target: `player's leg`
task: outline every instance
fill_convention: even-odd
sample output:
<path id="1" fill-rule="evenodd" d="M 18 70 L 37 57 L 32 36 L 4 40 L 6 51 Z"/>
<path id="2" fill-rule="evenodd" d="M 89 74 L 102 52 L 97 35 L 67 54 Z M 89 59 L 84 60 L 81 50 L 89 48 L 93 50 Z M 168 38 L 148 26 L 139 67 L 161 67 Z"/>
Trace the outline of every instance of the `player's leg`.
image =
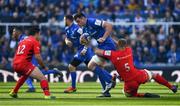
<path id="1" fill-rule="evenodd" d="M 26 83 L 28 86 L 28 90 L 25 92 L 35 92 L 35 88 L 33 84 L 33 79 L 30 77 L 28 77 L 26 81 Z"/>
<path id="2" fill-rule="evenodd" d="M 126 97 L 134 97 L 143 96 L 143 94 L 140 94 L 140 96 L 137 92 L 139 85 L 137 82 L 138 81 L 127 81 L 129 82 L 124 82 L 124 86 L 123 93 Z"/>
<path id="3" fill-rule="evenodd" d="M 76 67 L 72 66 L 74 65 L 69 64 L 68 68 L 70 72 L 71 80 L 71 86 L 64 90 L 64 93 L 69 93 L 76 92 L 76 79 L 77 75 L 75 69 L 76 71 Z"/>
<path id="4" fill-rule="evenodd" d="M 124 87 L 123 92 L 126 97 L 138 97 L 153 98 L 159 98 L 160 96 L 156 94 L 148 93 L 139 93 L 137 92 L 139 87 L 139 85 L 137 81 L 129 81 L 131 82 L 126 82 L 124 83 Z"/>
<path id="5" fill-rule="evenodd" d="M 12 97 L 17 98 L 17 95 L 18 91 L 20 88 L 24 83 L 28 77 L 29 75 L 32 71 L 34 67 L 33 68 L 31 62 L 30 64 L 28 63 L 26 64 L 19 64 L 13 65 L 13 67 L 14 71 L 20 74 L 21 74 L 21 76 L 18 80 L 15 87 L 14 86 L 13 90 L 10 90 L 12 91 L 8 94 Z"/>
<path id="6" fill-rule="evenodd" d="M 30 77 L 32 77 L 39 80 L 40 81 L 40 85 L 44 93 L 45 97 L 45 99 L 52 99 L 55 97 L 51 96 L 50 95 L 49 86 L 48 82 L 46 78 L 39 69 L 38 67 L 35 67 L 33 71 L 30 73 Z"/>
<path id="7" fill-rule="evenodd" d="M 94 56 L 93 56 L 88 65 L 88 68 L 94 71 L 96 74 L 97 75 L 103 79 L 107 84 L 106 83 L 106 87 L 103 93 L 109 92 L 109 90 L 115 86 L 115 83 L 112 81 L 112 77 L 108 77 L 110 76 L 106 73 L 105 74 L 105 70 L 104 70 L 98 66 L 102 66 L 100 65 L 103 64 L 103 60 L 104 62 L 103 58 L 101 58 L 96 55 Z"/>
<path id="8" fill-rule="evenodd" d="M 150 80 L 151 78 L 155 80 L 155 82 L 156 82 L 167 87 L 175 93 L 177 92 L 178 88 L 178 86 L 177 85 L 173 85 L 169 83 L 166 79 L 158 74 L 153 73 L 145 69 L 145 70 L 149 77 Z"/>
<path id="9" fill-rule="evenodd" d="M 18 91 L 20 88 L 24 83 L 28 77 L 27 75 L 22 75 L 18 80 L 15 87 L 12 89 L 14 90 L 10 90 L 12 91 L 8 94 L 12 97 L 15 98 L 19 97 L 17 95 Z"/>
<path id="10" fill-rule="evenodd" d="M 76 92 L 77 88 L 76 90 L 76 78 L 77 76 L 76 71 L 76 67 L 82 62 L 79 56 L 75 57 L 74 58 L 70 64 L 68 65 L 68 69 L 70 73 L 71 79 L 72 83 L 71 81 L 71 86 L 66 89 L 65 89 L 64 93 L 69 93 Z"/>
<path id="11" fill-rule="evenodd" d="M 140 74 L 134 79 L 130 81 L 124 83 L 124 93 L 126 97 L 139 97 L 154 98 L 159 98 L 160 96 L 156 94 L 148 93 L 138 93 L 138 89 L 141 83 L 142 84 L 146 82 L 148 77 L 147 77 L 145 72 L 141 71 L 140 70 L 138 74 Z"/>

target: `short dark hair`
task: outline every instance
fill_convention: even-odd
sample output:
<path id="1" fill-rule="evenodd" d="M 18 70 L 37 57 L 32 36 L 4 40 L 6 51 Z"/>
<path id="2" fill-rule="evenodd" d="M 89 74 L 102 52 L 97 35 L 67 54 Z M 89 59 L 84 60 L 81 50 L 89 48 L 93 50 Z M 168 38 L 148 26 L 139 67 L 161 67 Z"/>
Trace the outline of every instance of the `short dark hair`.
<path id="1" fill-rule="evenodd" d="M 118 41 L 118 45 L 121 47 L 123 47 L 127 46 L 127 40 L 123 38 L 120 38 Z"/>
<path id="2" fill-rule="evenodd" d="M 32 27 L 29 32 L 29 35 L 35 35 L 35 34 L 40 32 L 40 29 L 36 26 L 34 27 Z"/>
<path id="3" fill-rule="evenodd" d="M 65 18 L 71 21 L 75 20 L 74 19 L 72 15 L 66 15 Z"/>
<path id="4" fill-rule="evenodd" d="M 75 21 L 77 18 L 87 17 L 82 13 L 76 13 L 74 16 Z"/>

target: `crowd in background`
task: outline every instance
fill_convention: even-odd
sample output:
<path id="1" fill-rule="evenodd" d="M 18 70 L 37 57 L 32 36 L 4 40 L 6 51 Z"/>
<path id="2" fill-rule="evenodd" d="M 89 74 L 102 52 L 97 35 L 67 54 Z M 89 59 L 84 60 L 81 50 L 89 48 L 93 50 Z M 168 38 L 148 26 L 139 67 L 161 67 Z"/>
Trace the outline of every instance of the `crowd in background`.
<path id="1" fill-rule="evenodd" d="M 87 17 L 93 17 L 110 21 L 117 22 L 147 22 L 151 23 L 160 22 L 179 22 L 180 6 L 180 0 L 0 0 L 0 23 L 17 22 L 21 23 L 24 22 L 28 22 L 36 24 L 44 22 L 44 23 L 48 22 L 52 25 L 54 23 L 63 21 L 64 15 L 67 14 L 73 14 L 77 12 L 84 12 Z M 137 64 L 146 64 L 163 63 L 176 64 L 180 63 L 180 31 L 179 33 L 180 26 L 174 25 L 169 27 L 169 34 L 166 33 L 166 27 L 162 25 L 153 25 L 155 26 L 147 25 L 140 25 L 135 28 L 136 29 L 134 34 L 132 30 L 132 26 L 114 26 L 113 30 L 112 37 L 121 38 L 121 37 L 129 39 L 129 43 L 130 43 L 133 49 L 134 55 L 134 62 Z M 42 54 L 44 61 L 50 64 L 57 65 L 61 64 L 66 65 L 70 62 L 73 56 L 76 51 L 74 48 L 67 47 L 64 42 L 64 38 L 66 37 L 63 27 L 55 26 L 51 26 L 47 27 L 41 27 L 42 32 L 41 34 Z M 0 26 L 0 68 L 10 68 L 13 55 L 14 55 L 14 49 L 17 43 L 11 38 L 11 28 L 8 33 L 5 27 Z M 24 33 L 28 35 L 28 28 L 24 27 Z M 96 46 L 96 42 L 92 41 L 92 46 Z"/>
<path id="2" fill-rule="evenodd" d="M 81 12 L 82 11 L 88 15 L 86 16 L 95 17 L 106 19 L 114 21 L 129 21 L 133 22 L 146 21 L 150 22 L 161 21 L 178 21 L 179 16 L 180 12 L 180 1 L 178 0 L 0 0 L 0 22 L 27 22 L 38 23 L 45 22 L 53 20 L 54 21 L 60 21 L 64 18 L 64 14 L 73 14 L 77 12 Z"/>

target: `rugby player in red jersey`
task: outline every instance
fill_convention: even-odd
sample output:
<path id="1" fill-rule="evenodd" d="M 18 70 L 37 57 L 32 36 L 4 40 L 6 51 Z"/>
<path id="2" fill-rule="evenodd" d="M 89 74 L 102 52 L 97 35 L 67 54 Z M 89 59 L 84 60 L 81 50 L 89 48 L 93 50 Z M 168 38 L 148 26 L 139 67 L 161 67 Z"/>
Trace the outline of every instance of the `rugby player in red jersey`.
<path id="1" fill-rule="evenodd" d="M 161 76 L 158 74 L 153 73 L 145 69 L 136 69 L 133 63 L 133 58 L 132 49 L 127 45 L 127 41 L 124 39 L 119 39 L 117 42 L 118 48 L 119 49 L 115 51 L 111 50 L 107 50 L 95 49 L 95 53 L 100 56 L 102 56 L 108 58 L 114 65 L 117 70 L 118 73 L 124 82 L 124 92 L 125 96 L 130 97 L 160 97 L 159 95 L 148 93 L 139 93 L 137 92 L 140 85 L 145 83 L 152 79 L 156 80 L 154 81 L 169 88 L 172 92 L 176 93 L 177 91 L 178 86 L 176 85 L 172 85 L 166 80 Z"/>
<path id="2" fill-rule="evenodd" d="M 40 36 L 40 29 L 35 27 L 33 28 L 32 28 L 30 32 L 31 34 L 30 36 L 21 41 L 18 45 L 13 61 L 13 70 L 19 74 L 21 75 L 14 88 L 9 94 L 11 97 L 15 98 L 19 97 L 17 95 L 19 89 L 24 83 L 29 76 L 33 78 L 38 79 L 40 82 L 40 84 L 45 96 L 44 98 L 47 99 L 54 99 L 55 97 L 50 95 L 48 82 L 46 78 L 42 73 L 39 68 L 35 66 L 31 63 L 32 57 L 34 55 L 36 59 L 37 59 L 39 64 L 43 69 L 48 70 L 48 69 L 43 62 L 40 52 L 40 50 L 41 46 L 39 42 Z"/>

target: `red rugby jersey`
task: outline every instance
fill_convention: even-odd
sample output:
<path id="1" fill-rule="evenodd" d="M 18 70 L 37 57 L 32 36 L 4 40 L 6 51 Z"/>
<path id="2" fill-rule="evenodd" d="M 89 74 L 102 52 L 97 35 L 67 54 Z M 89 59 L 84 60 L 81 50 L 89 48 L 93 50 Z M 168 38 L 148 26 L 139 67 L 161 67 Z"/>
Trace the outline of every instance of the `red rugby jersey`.
<path id="1" fill-rule="evenodd" d="M 128 81 L 131 80 L 137 76 L 138 72 L 136 68 L 134 67 L 133 58 L 132 49 L 129 47 L 127 47 L 123 50 L 119 50 L 115 51 L 107 50 L 103 52 L 103 56 L 104 56 L 109 59 L 111 60 L 111 61 L 114 65 L 117 71 L 120 75 L 121 77 L 124 81 Z"/>
<path id="2" fill-rule="evenodd" d="M 13 64 L 17 64 L 22 63 L 22 65 L 25 61 L 25 63 L 27 62 L 31 62 L 32 58 L 32 57 L 34 54 L 38 54 L 40 53 L 40 49 L 41 45 L 40 44 L 33 36 L 29 36 L 29 37 L 23 40 L 18 44 L 18 48 L 17 49 L 13 60 Z"/>

